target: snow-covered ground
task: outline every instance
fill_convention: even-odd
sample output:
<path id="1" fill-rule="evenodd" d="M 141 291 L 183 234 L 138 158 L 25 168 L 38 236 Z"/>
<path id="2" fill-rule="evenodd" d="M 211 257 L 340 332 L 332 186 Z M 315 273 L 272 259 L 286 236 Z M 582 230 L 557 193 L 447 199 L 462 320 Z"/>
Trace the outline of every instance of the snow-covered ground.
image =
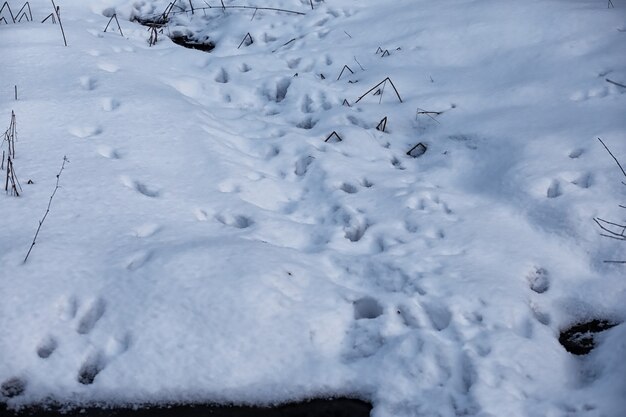
<path id="1" fill-rule="evenodd" d="M 626 1 L 586 0 L 313 1 L 313 11 L 308 0 L 225 1 L 224 5 L 253 5 L 297 10 L 305 15 L 248 9 L 213 9 L 175 18 L 150 48 L 147 29 L 129 19 L 164 11 L 167 0 L 58 0 L 69 47 L 64 46 L 58 24 L 38 23 L 53 10 L 48 1 L 30 0 L 34 22 L 0 25 L 0 128 L 8 127 L 12 109 L 16 113 L 18 134 L 14 167 L 24 190 L 20 197 L 0 194 L 0 382 L 22 381 L 24 393 L 5 400 L 11 408 L 40 401 L 129 403 L 203 401 L 270 404 L 306 398 L 347 395 L 371 400 L 375 417 L 428 416 L 623 416 L 626 409 L 626 325 L 619 325 L 597 336 L 597 346 L 588 356 L 573 356 L 557 342 L 561 329 L 597 317 L 619 323 L 626 319 L 626 266 L 603 261 L 626 259 L 623 242 L 601 237 L 593 217 L 624 222 L 626 194 L 620 170 L 596 138 L 600 137 L 626 165 L 626 89 L 605 80 L 626 84 Z M 168 30 L 208 34 L 217 47 L 210 53 L 183 48 L 167 39 Z M 53 204 L 26 265 L 22 263 L 52 192 L 64 155 L 68 157 Z M 124 34 L 103 30 L 112 12 L 116 11 Z M 388 76 L 382 94 L 359 97 Z M 420 142 L 428 149 L 417 159 L 405 153 Z M 335 130 L 343 141 L 323 142 Z M 254 43 L 237 48 L 248 32 Z M 385 133 L 374 129 L 387 116 Z M 24 2 L 8 1 L 15 12 Z"/>

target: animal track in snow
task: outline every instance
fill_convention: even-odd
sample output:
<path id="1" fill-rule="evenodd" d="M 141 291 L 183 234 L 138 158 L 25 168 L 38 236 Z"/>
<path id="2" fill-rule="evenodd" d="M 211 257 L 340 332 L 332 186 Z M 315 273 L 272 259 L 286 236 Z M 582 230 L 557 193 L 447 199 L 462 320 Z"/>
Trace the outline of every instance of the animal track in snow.
<path id="1" fill-rule="evenodd" d="M 95 89 L 97 85 L 97 82 L 95 78 L 88 76 L 84 76 L 79 78 L 79 82 L 81 87 L 85 90 L 90 91 Z"/>
<path id="2" fill-rule="evenodd" d="M 317 120 L 315 120 L 311 117 L 306 117 L 301 121 L 296 124 L 296 127 L 307 130 L 311 129 L 317 124 Z"/>
<path id="3" fill-rule="evenodd" d="M 439 331 L 446 329 L 449 325 L 451 321 L 451 314 L 447 307 L 443 304 L 437 301 L 427 301 L 422 303 L 422 306 L 433 326 L 433 327 Z"/>
<path id="4" fill-rule="evenodd" d="M 100 298 L 97 298 L 88 304 L 86 311 L 82 315 L 79 320 L 76 329 L 77 333 L 82 334 L 87 334 L 92 331 L 92 330 L 103 315 L 105 313 L 106 307 L 104 300 Z"/>
<path id="5" fill-rule="evenodd" d="M 221 68 L 216 75 L 214 80 L 219 83 L 228 83 L 229 81 L 229 76 L 227 72 L 224 68 Z"/>
<path id="6" fill-rule="evenodd" d="M 312 107 L 313 103 L 313 101 L 308 94 L 305 94 L 302 100 L 301 107 L 300 105 L 301 112 L 306 113 L 313 113 L 314 111 Z"/>
<path id="7" fill-rule="evenodd" d="M 159 191 L 151 188 L 142 182 L 130 179 L 129 177 L 124 176 L 120 179 L 122 179 L 123 184 L 129 188 L 133 189 L 139 193 L 147 197 L 154 198 L 159 197 Z"/>
<path id="8" fill-rule="evenodd" d="M 96 136 L 102 133 L 102 127 L 95 125 L 89 126 L 75 126 L 69 128 L 69 133 L 79 138 L 86 138 Z"/>
<path id="9" fill-rule="evenodd" d="M 358 191 L 357 187 L 349 183 L 342 183 L 339 189 L 345 192 L 345 193 L 352 194 L 357 193 Z"/>
<path id="10" fill-rule="evenodd" d="M 207 221 L 209 216 L 208 215 L 206 211 L 199 208 L 197 208 L 193 210 L 195 218 L 199 221 Z"/>
<path id="11" fill-rule="evenodd" d="M 578 158 L 584 153 L 584 149 L 582 148 L 578 148 L 574 149 L 568 154 L 569 158 L 573 159 L 577 159 Z"/>
<path id="12" fill-rule="evenodd" d="M 152 257 L 152 251 L 140 251 L 130 256 L 126 262 L 126 269 L 132 271 L 136 270 L 140 268 L 148 262 Z"/>
<path id="13" fill-rule="evenodd" d="M 106 72 L 113 73 L 119 71 L 119 67 L 117 65 L 107 62 L 100 62 L 97 67 Z"/>
<path id="14" fill-rule="evenodd" d="M 534 317 L 538 322 L 544 325 L 549 325 L 551 321 L 550 315 L 542 310 L 539 306 L 534 303 L 531 302 L 529 306 Z"/>
<path id="15" fill-rule="evenodd" d="M 59 318 L 62 320 L 67 321 L 73 319 L 76 315 L 78 308 L 78 302 L 77 298 L 73 296 L 69 296 L 69 297 L 61 299 L 58 304 Z"/>
<path id="16" fill-rule="evenodd" d="M 287 96 L 288 90 L 291 84 L 291 80 L 288 78 L 284 78 L 276 82 L 274 88 L 263 88 L 262 93 L 268 101 L 272 101 L 278 103 L 282 102 Z"/>
<path id="17" fill-rule="evenodd" d="M 354 312 L 354 317 L 356 320 L 367 319 L 373 319 L 378 317 L 383 314 L 383 308 L 380 304 L 376 299 L 372 297 L 367 296 L 357 300 L 353 302 Z"/>
<path id="18" fill-rule="evenodd" d="M 366 219 L 356 219 L 352 218 L 350 222 L 344 229 L 345 234 L 345 238 L 353 242 L 357 242 L 363 237 L 369 226 L 369 225 Z"/>
<path id="19" fill-rule="evenodd" d="M 39 357 L 43 359 L 46 359 L 52 355 L 58 346 L 56 339 L 51 336 L 48 336 L 41 340 L 36 349 L 36 352 Z"/>
<path id="20" fill-rule="evenodd" d="M 297 162 L 296 161 L 294 173 L 298 176 L 304 176 L 307 172 L 309 167 L 313 162 L 316 159 L 312 156 L 301 157 Z"/>
<path id="21" fill-rule="evenodd" d="M 113 148 L 109 146 L 103 145 L 97 147 L 97 153 L 104 157 L 110 159 L 120 159 L 121 157 L 119 153 Z"/>
<path id="22" fill-rule="evenodd" d="M 401 318 L 404 325 L 410 328 L 415 329 L 420 327 L 418 319 L 415 316 L 410 310 L 410 308 L 404 305 L 400 305 L 397 309 L 397 313 Z"/>
<path id="23" fill-rule="evenodd" d="M 133 235 L 139 238 L 146 238 L 152 236 L 161 230 L 161 226 L 157 224 L 151 223 L 147 223 L 142 225 L 138 226 L 133 229 Z"/>
<path id="24" fill-rule="evenodd" d="M 576 185 L 581 188 L 589 188 L 592 184 L 592 175 L 589 173 L 584 173 L 579 175 L 579 177 L 570 182 L 575 185 Z"/>
<path id="25" fill-rule="evenodd" d="M 0 397 L 12 398 L 23 394 L 26 388 L 27 383 L 25 379 L 17 377 L 11 377 L 0 384 Z"/>
<path id="26" fill-rule="evenodd" d="M 103 354 L 99 351 L 89 354 L 83 362 L 78 372 L 77 380 L 82 384 L 89 385 L 93 383 L 95 379 L 99 372 L 103 370 L 105 365 L 104 360 Z"/>
<path id="27" fill-rule="evenodd" d="M 104 97 L 106 98 L 101 99 L 101 105 L 103 110 L 109 112 L 116 110 L 120 105 L 119 101 L 113 98 L 108 97 Z"/>
<path id="28" fill-rule="evenodd" d="M 529 284 L 529 288 L 533 291 L 540 294 L 545 292 L 549 289 L 550 285 L 550 279 L 547 270 L 541 267 L 535 267 L 527 276 L 527 280 Z"/>
<path id="29" fill-rule="evenodd" d="M 301 58 L 295 58 L 287 61 L 288 68 L 293 69 L 297 69 L 301 61 Z"/>
<path id="30" fill-rule="evenodd" d="M 248 228 L 254 224 L 254 222 L 251 218 L 241 215 L 219 214 L 214 217 L 220 222 L 225 225 L 237 228 L 242 229 Z"/>
<path id="31" fill-rule="evenodd" d="M 244 63 L 242 63 L 239 67 L 239 71 L 243 73 L 245 73 L 251 71 L 252 69 L 248 64 Z"/>
<path id="32" fill-rule="evenodd" d="M 562 192 L 561 187 L 559 181 L 555 179 L 551 183 L 546 192 L 547 199 L 548 198 L 556 198 L 562 195 Z"/>

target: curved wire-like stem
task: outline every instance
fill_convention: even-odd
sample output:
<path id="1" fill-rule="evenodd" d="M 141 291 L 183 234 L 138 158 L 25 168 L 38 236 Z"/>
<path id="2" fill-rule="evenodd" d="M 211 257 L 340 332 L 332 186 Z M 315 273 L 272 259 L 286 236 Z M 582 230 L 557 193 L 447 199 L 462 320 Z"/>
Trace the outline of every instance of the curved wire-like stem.
<path id="1" fill-rule="evenodd" d="M 62 165 L 59 172 L 56 176 L 56 184 L 54 189 L 51 195 L 44 215 L 40 221 L 32 242 L 30 247 L 22 263 L 25 264 L 30 254 L 36 243 L 36 240 L 43 224 L 49 213 L 52 201 L 57 191 L 60 187 L 59 183 L 61 175 L 64 169 L 66 162 L 70 162 L 69 161 L 66 156 L 64 156 Z"/>

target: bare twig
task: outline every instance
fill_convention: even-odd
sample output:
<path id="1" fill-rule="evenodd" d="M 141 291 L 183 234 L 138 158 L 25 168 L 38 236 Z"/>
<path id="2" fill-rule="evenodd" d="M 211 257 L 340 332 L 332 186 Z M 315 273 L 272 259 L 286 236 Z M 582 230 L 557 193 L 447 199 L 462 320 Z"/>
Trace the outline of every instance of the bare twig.
<path id="1" fill-rule="evenodd" d="M 341 142 L 342 140 L 342 139 L 336 131 L 333 131 L 332 133 L 328 135 L 324 142 L 328 142 L 332 143 Z"/>
<path id="2" fill-rule="evenodd" d="M 244 36 L 244 37 L 239 45 L 237 49 L 239 49 L 245 42 L 245 45 L 246 47 L 254 43 L 253 39 L 249 32 Z"/>
<path id="3" fill-rule="evenodd" d="M 626 172 L 622 166 L 619 161 L 610 150 L 607 146 L 602 140 L 603 139 L 599 138 L 598 139 L 610 155 L 613 158 L 620 169 L 623 175 L 626 177 Z"/>
<path id="4" fill-rule="evenodd" d="M 277 51 L 279 49 L 297 40 L 295 39 L 297 38 L 292 38 L 292 39 L 280 46 L 271 52 L 273 53 Z"/>
<path id="5" fill-rule="evenodd" d="M 349 66 L 345 65 L 344 66 L 341 71 L 337 79 L 338 80 L 340 79 L 346 69 L 352 74 L 354 74 L 354 73 Z"/>
<path id="6" fill-rule="evenodd" d="M 0 14 L 5 8 L 5 7 L 7 8 L 11 17 L 13 23 L 17 22 L 16 21 L 15 16 L 14 16 L 10 7 L 10 6 L 7 1 L 5 1 L 0 9 Z M 6 23 L 6 18 L 5 21 Z"/>
<path id="7" fill-rule="evenodd" d="M 389 81 L 395 92 L 397 97 L 401 104 L 403 102 L 395 86 L 389 77 L 386 77 L 385 79 L 377 84 L 362 95 L 354 102 L 357 103 L 363 98 L 380 86 Z"/>
<path id="8" fill-rule="evenodd" d="M 43 224 L 49 213 L 52 201 L 57 191 L 60 187 L 59 185 L 60 177 L 64 169 L 66 162 L 70 162 L 65 155 L 63 161 L 61 168 L 59 172 L 56 176 L 56 184 L 54 189 L 50 197 L 46 211 L 44 215 L 40 221 L 32 242 L 30 247 L 22 263 L 26 263 L 27 260 L 32 250 L 36 243 L 36 240 Z"/>
<path id="9" fill-rule="evenodd" d="M 357 60 L 356 56 L 353 56 L 353 58 L 357 64 L 358 64 L 361 69 L 361 70 L 365 71 L 365 70 L 358 60 Z"/>
<path id="10" fill-rule="evenodd" d="M 624 88 L 626 88 L 626 85 L 616 82 L 607 78 L 605 79 L 608 83 Z"/>
<path id="11" fill-rule="evenodd" d="M 118 20 L 116 14 L 113 14 L 107 24 L 103 32 L 106 32 L 110 24 L 111 24 L 113 20 L 114 18 L 117 25 L 121 36 L 124 36 L 120 25 Z"/>
<path id="12" fill-rule="evenodd" d="M 52 23 L 55 24 L 56 24 L 56 19 L 55 21 L 54 13 L 50 13 L 47 17 L 42 20 L 41 23 L 45 23 L 46 20 L 51 19 Z"/>
<path id="13" fill-rule="evenodd" d="M 17 19 L 19 23 L 24 16 L 25 16 L 28 22 L 33 20 L 32 13 L 29 2 L 27 1 L 18 12 L 16 15 L 16 19 Z M 26 15 L 26 11 L 23 9 L 27 8 L 28 10 L 29 15 Z M 19 16 L 22 14 L 22 17 Z"/>
<path id="14" fill-rule="evenodd" d="M 51 0 L 54 10 L 54 12 L 59 23 L 62 34 L 64 41 L 65 46 L 68 47 L 66 38 L 62 24 L 61 17 L 60 19 L 59 11 L 60 9 L 55 5 L 54 0 Z"/>

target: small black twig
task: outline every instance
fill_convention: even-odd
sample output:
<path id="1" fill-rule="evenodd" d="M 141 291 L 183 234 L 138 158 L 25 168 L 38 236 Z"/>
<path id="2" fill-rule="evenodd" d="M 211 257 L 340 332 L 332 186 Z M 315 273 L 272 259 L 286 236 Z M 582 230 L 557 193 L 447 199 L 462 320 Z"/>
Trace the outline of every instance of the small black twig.
<path id="1" fill-rule="evenodd" d="M 443 111 L 438 111 L 440 112 L 434 111 L 428 111 L 418 108 L 417 107 L 416 116 L 416 120 L 419 115 L 425 115 L 437 123 L 441 123 L 439 121 L 432 116 L 433 115 L 437 116 L 443 113 Z"/>
<path id="2" fill-rule="evenodd" d="M 10 193 L 18 198 L 22 189 L 17 178 L 13 164 L 13 161 L 10 155 L 7 158 L 7 168 L 6 175 L 5 190 L 8 194 L 10 190 Z"/>
<path id="3" fill-rule="evenodd" d="M 357 60 L 356 56 L 353 56 L 353 58 L 357 64 L 358 64 L 362 71 L 366 71 L 365 70 L 358 60 Z"/>
<path id="4" fill-rule="evenodd" d="M 244 37 L 239 45 L 237 49 L 238 49 L 243 45 L 245 44 L 246 47 L 254 43 L 253 39 L 250 33 L 248 32 Z"/>
<path id="5" fill-rule="evenodd" d="M 117 25 L 121 36 L 124 36 L 119 22 L 115 13 L 111 16 L 111 17 L 106 26 L 103 32 L 107 32 L 107 30 L 110 24 L 112 23 L 113 19 L 114 19 Z"/>
<path id="6" fill-rule="evenodd" d="M 0 15 L 5 8 L 5 7 L 7 8 L 11 17 L 13 23 L 17 22 L 16 21 L 15 16 L 14 16 L 10 7 L 10 6 L 7 1 L 5 1 L 0 9 Z M 6 18 L 5 21 L 6 23 Z"/>
<path id="7" fill-rule="evenodd" d="M 29 2 L 27 1 L 18 12 L 16 15 L 16 19 L 17 19 L 19 23 L 23 17 L 26 17 L 27 21 L 31 21 L 33 20 L 32 13 Z M 29 15 L 26 15 L 26 11 L 23 9 L 27 8 L 28 10 Z M 23 15 L 20 17 L 21 13 Z"/>
<path id="8" fill-rule="evenodd" d="M 626 177 L 626 172 L 619 161 L 610 150 L 607 146 L 602 140 L 603 139 L 597 138 L 610 155 L 613 158 L 620 169 L 623 175 Z"/>
<path id="9" fill-rule="evenodd" d="M 51 19 L 52 23 L 55 24 L 56 24 L 56 19 L 55 21 L 54 13 L 50 13 L 47 17 L 42 20 L 41 23 L 45 23 L 46 20 Z"/>
<path id="10" fill-rule="evenodd" d="M 344 66 L 341 71 L 337 79 L 337 82 L 340 79 L 346 69 L 352 74 L 354 74 L 354 73 L 349 66 L 345 65 Z"/>
<path id="11" fill-rule="evenodd" d="M 60 8 L 55 5 L 54 0 L 51 0 L 54 10 L 54 12 L 59 23 L 63 38 L 65 46 L 68 47 L 67 42 L 62 23 L 59 13 Z"/>
<path id="12" fill-rule="evenodd" d="M 63 161 L 61 168 L 59 172 L 56 176 L 56 184 L 54 189 L 50 197 L 46 211 L 44 215 L 40 221 L 32 242 L 30 247 L 23 261 L 24 265 L 25 264 L 32 250 L 36 243 L 36 240 L 43 224 L 49 213 L 52 201 L 57 191 L 60 187 L 59 185 L 60 177 L 64 169 L 66 162 L 70 162 L 65 155 Z"/>
<path id="13" fill-rule="evenodd" d="M 346 100 L 348 99 L 344 99 L 342 103 L 343 106 L 351 107 L 348 101 Z"/>
<path id="14" fill-rule="evenodd" d="M 158 38 L 158 26 L 150 26 L 148 30 L 149 30 L 150 34 L 149 41 L 148 39 L 148 44 L 150 47 L 157 44 Z"/>
<path id="15" fill-rule="evenodd" d="M 387 116 L 385 116 L 379 123 L 376 127 L 376 130 L 378 130 L 382 132 L 385 132 L 386 127 L 387 123 Z"/>
<path id="16" fill-rule="evenodd" d="M 17 85 L 14 86 L 15 100 L 18 100 L 18 90 Z"/>
<path id="17" fill-rule="evenodd" d="M 390 54 L 388 50 L 386 50 L 388 49 L 384 50 L 381 56 L 381 58 L 386 56 L 390 56 Z"/>
<path id="18" fill-rule="evenodd" d="M 295 39 L 297 38 L 292 38 L 292 39 L 280 46 L 271 52 L 273 53 L 285 46 L 297 40 Z"/>
<path id="19" fill-rule="evenodd" d="M 624 88 L 626 88 L 626 85 L 616 82 L 607 78 L 605 80 L 609 83 L 610 83 L 617 86 Z"/>
<path id="20" fill-rule="evenodd" d="M 388 81 L 390 81 L 389 82 L 393 88 L 400 103 L 404 103 L 398 91 L 393 83 L 389 77 L 386 77 L 385 79 L 377 84 L 362 95 L 354 102 L 357 103 L 371 92 L 378 88 L 380 86 L 384 84 Z"/>
<path id="21" fill-rule="evenodd" d="M 329 135 L 328 135 L 324 142 L 328 142 L 330 141 L 332 143 L 341 142 L 342 140 L 342 139 L 336 131 L 334 131 Z"/>
<path id="22" fill-rule="evenodd" d="M 612 0 L 608 0 L 607 8 L 614 8 L 614 6 L 612 2 Z"/>
<path id="23" fill-rule="evenodd" d="M 344 30 L 344 32 L 351 40 L 352 38 L 352 37 L 348 32 Z"/>
<path id="24" fill-rule="evenodd" d="M 310 0 L 310 4 L 311 10 L 314 10 L 313 2 L 314 1 Z"/>

